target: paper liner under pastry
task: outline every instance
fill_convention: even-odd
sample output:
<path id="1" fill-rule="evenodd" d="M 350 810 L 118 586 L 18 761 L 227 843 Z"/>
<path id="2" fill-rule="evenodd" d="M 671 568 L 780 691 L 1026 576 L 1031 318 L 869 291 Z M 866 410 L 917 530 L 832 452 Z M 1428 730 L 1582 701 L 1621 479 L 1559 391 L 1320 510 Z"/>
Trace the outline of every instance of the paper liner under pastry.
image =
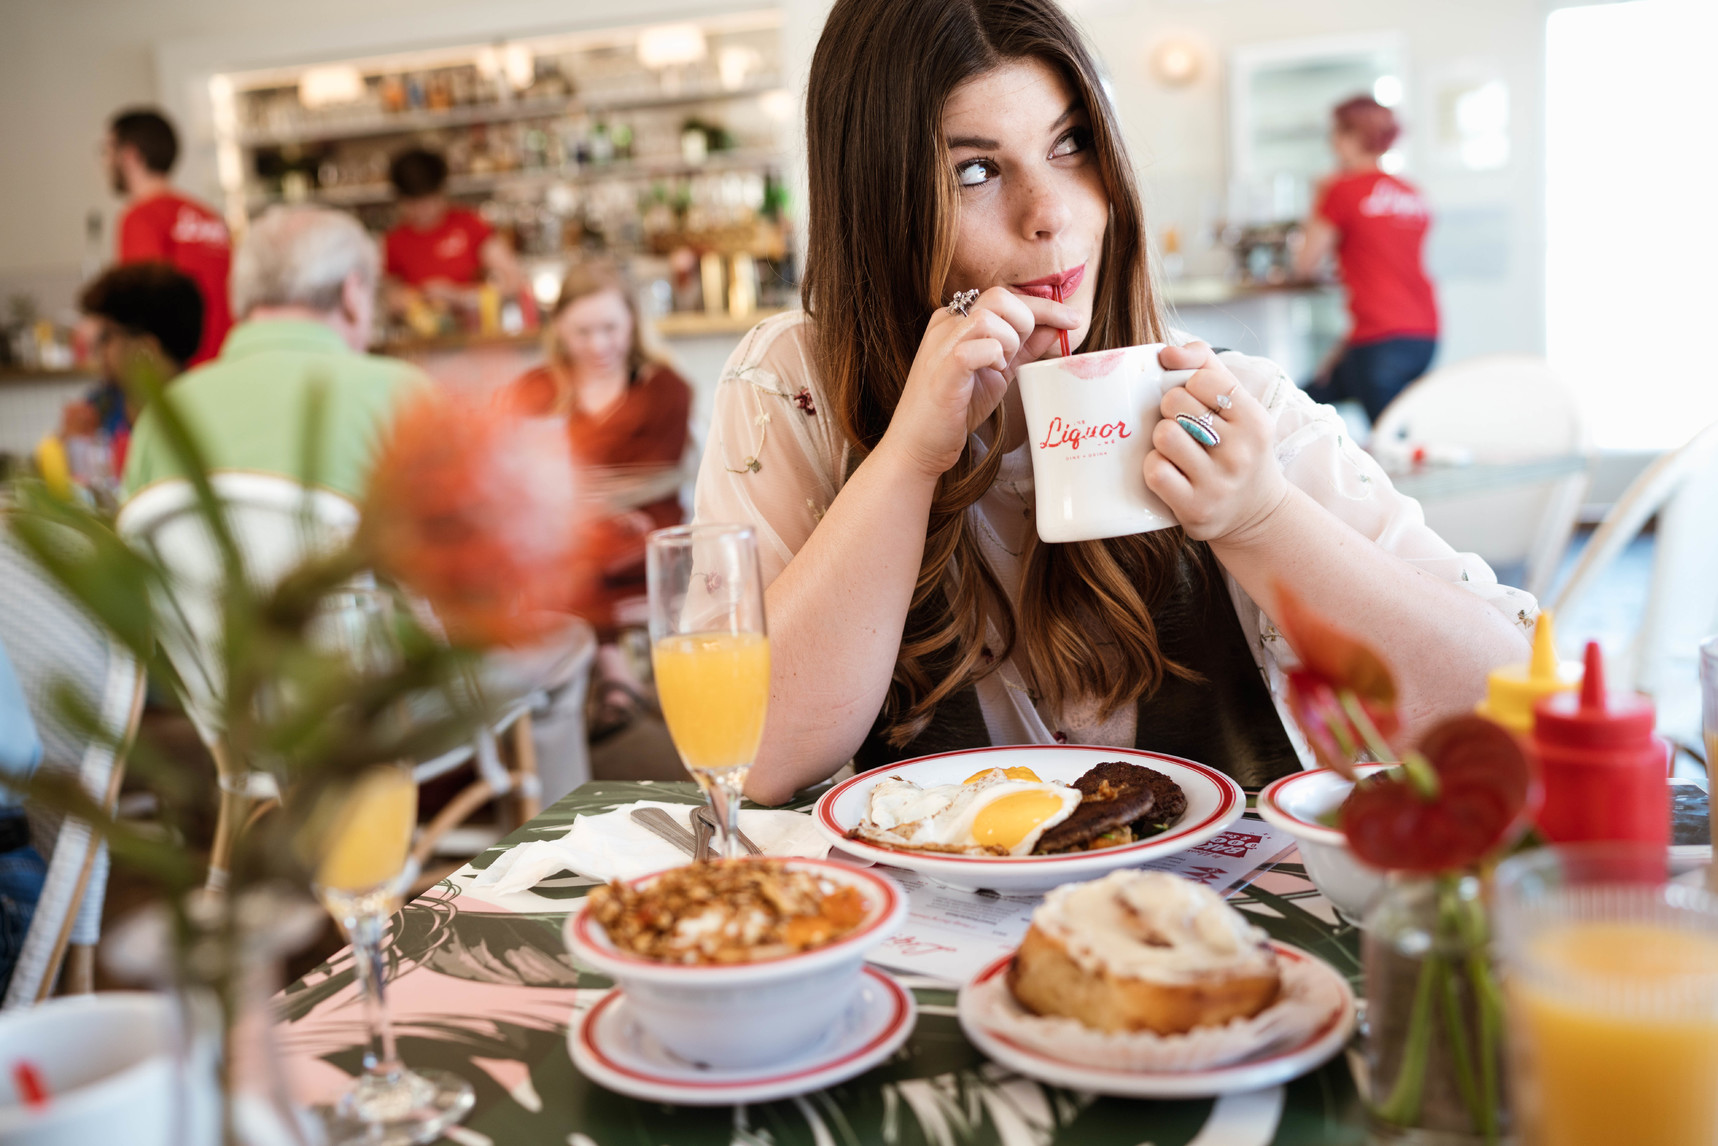
<path id="1" fill-rule="evenodd" d="M 1220 1027 L 1199 1027 L 1184 1034 L 1163 1036 L 1148 1032 L 1101 1032 L 1070 1018 L 1040 1016 L 1025 1010 L 1015 999 L 1002 973 L 966 988 L 972 1016 L 985 1027 L 1027 1047 L 1066 1062 L 1103 1068 L 1148 1071 L 1195 1071 L 1230 1064 L 1308 1036 L 1342 1006 L 1342 995 L 1336 983 L 1312 964 L 1298 959 L 1280 959 L 1281 988 L 1278 1000 L 1251 1019 L 1235 1019 Z"/>

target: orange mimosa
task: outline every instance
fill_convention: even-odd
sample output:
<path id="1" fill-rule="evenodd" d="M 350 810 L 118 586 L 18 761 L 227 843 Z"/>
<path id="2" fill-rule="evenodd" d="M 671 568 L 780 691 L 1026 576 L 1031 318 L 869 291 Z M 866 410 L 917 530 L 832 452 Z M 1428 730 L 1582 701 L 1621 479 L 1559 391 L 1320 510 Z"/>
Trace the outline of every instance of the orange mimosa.
<path id="1" fill-rule="evenodd" d="M 1718 1141 L 1718 936 L 1644 922 L 1572 921 L 1546 929 L 1529 942 L 1524 954 L 1533 971 L 1513 979 L 1510 986 L 1512 1036 L 1518 1053 L 1517 1085 L 1522 1086 L 1523 1140 L 1528 1146 L 1617 1146 L 1622 1143 L 1650 1143 L 1654 1146 L 1710 1146 Z"/>
<path id="2" fill-rule="evenodd" d="M 750 766 L 757 752 L 767 709 L 770 675 L 768 638 L 757 632 L 704 632 L 667 636 L 654 643 L 653 664 L 662 710 L 677 749 L 689 770 L 722 771 Z"/>
<path id="3" fill-rule="evenodd" d="M 324 894 L 358 895 L 392 887 L 405 867 L 416 822 L 417 787 L 410 770 L 403 767 L 381 767 L 368 770 L 338 797 L 339 806 L 327 819 L 315 879 Z"/>

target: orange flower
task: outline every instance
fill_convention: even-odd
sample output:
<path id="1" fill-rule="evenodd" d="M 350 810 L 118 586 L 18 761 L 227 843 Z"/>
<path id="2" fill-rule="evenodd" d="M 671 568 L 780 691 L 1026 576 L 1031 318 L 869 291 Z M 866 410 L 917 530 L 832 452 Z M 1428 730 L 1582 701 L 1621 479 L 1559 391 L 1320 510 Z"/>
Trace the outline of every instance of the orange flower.
<path id="1" fill-rule="evenodd" d="M 365 499 L 363 534 L 377 568 L 426 600 L 454 641 L 478 646 L 528 641 L 562 618 L 571 596 L 570 570 L 577 560 L 580 525 L 573 462 L 565 432 L 557 422 L 521 418 L 500 406 L 433 389 L 410 400 L 397 414 L 380 451 Z"/>

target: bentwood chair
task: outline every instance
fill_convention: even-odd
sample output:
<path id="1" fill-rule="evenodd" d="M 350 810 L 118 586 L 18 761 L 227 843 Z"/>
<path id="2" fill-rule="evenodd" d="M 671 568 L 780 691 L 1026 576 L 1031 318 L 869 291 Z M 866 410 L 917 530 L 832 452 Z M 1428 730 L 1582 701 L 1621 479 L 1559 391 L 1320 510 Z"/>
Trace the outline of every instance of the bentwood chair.
<path id="1" fill-rule="evenodd" d="M 1587 457 L 1591 450 L 1589 429 L 1574 391 L 1543 359 L 1526 355 L 1492 355 L 1473 358 L 1434 371 L 1410 385 L 1382 412 L 1373 430 L 1372 448 L 1378 452 L 1413 444 L 1463 448 L 1479 465 Z M 1520 486 L 1422 502 L 1427 523 L 1457 550 L 1474 552 L 1493 565 L 1524 566 L 1523 589 L 1543 597 L 1572 536 L 1589 477 L 1584 468 Z"/>
<path id="2" fill-rule="evenodd" d="M 1551 604 L 1565 618 L 1595 586 L 1605 571 L 1655 516 L 1657 520 L 1651 578 L 1638 627 L 1623 655 L 1607 662 L 1607 679 L 1611 688 L 1634 689 L 1653 696 L 1659 707 L 1660 726 L 1674 736 L 1697 737 L 1699 729 L 1698 644 L 1718 630 L 1718 422 L 1697 433 L 1687 444 L 1655 461 L 1627 489 L 1606 514 Z"/>
<path id="3" fill-rule="evenodd" d="M 43 746 L 42 772 L 74 774 L 86 794 L 112 814 L 123 775 L 125 750 L 135 735 L 143 700 L 143 673 L 136 660 L 48 577 L 0 524 L 0 638 L 14 667 Z M 108 849 L 89 823 L 30 804 L 27 808 L 32 842 L 47 864 L 45 882 L 4 999 L 3 1009 L 33 1005 L 51 994 L 64 966 L 66 989 L 86 993 L 93 987 L 93 954 L 99 935 L 108 874 Z M 68 724 L 55 701 L 56 690 L 69 686 L 97 717 L 102 733 L 96 738 Z"/>
<path id="4" fill-rule="evenodd" d="M 156 610 L 163 619 L 161 645 L 184 684 L 186 711 L 216 763 L 221 795 L 209 872 L 209 886 L 223 887 L 234 843 L 243 826 L 279 796 L 272 776 L 235 759 L 223 739 L 219 645 L 222 563 L 198 511 L 191 483 L 176 478 L 145 487 L 122 508 L 117 526 L 123 537 L 155 554 L 172 576 L 172 588 Z M 264 591 L 308 558 L 331 552 L 349 541 L 359 522 L 359 508 L 343 496 L 272 474 L 220 470 L 210 477 L 252 585 Z M 414 769 L 420 784 L 475 759 L 478 776 L 424 834 L 432 843 L 486 802 L 511 795 L 521 805 L 515 814 L 521 822 L 537 812 L 536 759 L 532 744 L 531 698 L 506 704 L 503 717 L 478 735 L 475 742 L 461 745 Z M 513 767 L 502 763 L 497 740 L 505 734 L 511 736 Z M 471 690 L 497 695 L 486 679 L 472 681 Z M 373 578 L 361 574 L 356 590 L 373 589 Z"/>

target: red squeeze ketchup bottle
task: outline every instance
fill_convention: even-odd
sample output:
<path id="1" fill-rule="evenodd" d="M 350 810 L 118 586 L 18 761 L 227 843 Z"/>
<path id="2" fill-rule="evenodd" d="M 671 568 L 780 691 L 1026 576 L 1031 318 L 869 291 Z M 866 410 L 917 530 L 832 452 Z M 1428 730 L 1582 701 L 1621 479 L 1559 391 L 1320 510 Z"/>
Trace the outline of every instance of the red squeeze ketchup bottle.
<path id="1" fill-rule="evenodd" d="M 1636 693 L 1606 692 L 1600 645 L 1589 641 L 1585 655 L 1585 673 L 1580 691 L 1549 696 L 1535 704 L 1532 746 L 1538 759 L 1545 797 L 1536 822 L 1540 830 L 1551 842 L 1628 841 L 1668 848 L 1670 825 L 1667 746 L 1653 734 L 1655 715 L 1651 699 Z"/>

